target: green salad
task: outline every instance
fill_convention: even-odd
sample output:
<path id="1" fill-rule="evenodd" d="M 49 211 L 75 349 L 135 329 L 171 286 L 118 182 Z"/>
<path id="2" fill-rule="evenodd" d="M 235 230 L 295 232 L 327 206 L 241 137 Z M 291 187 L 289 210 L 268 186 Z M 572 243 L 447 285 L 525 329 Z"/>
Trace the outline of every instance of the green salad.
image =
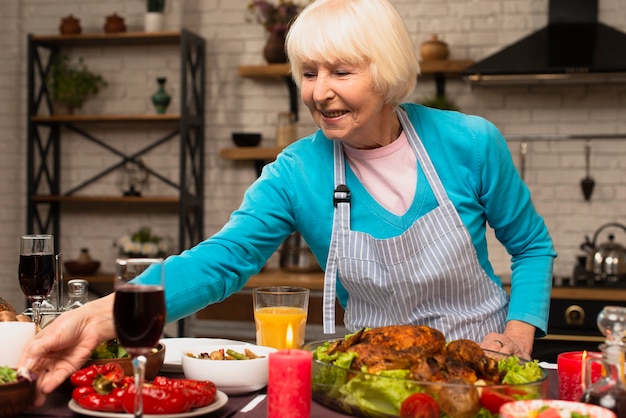
<path id="1" fill-rule="evenodd" d="M 0 384 L 5 383 L 9 383 L 14 382 L 18 380 L 18 374 L 16 370 L 12 368 L 0 366 Z"/>
<path id="2" fill-rule="evenodd" d="M 325 400 L 332 399 L 335 406 L 344 409 L 347 413 L 357 409 L 360 414 L 373 417 L 398 416 L 402 402 L 412 394 L 420 392 L 426 392 L 426 385 L 410 380 L 410 371 L 405 369 L 384 370 L 375 374 L 363 373 L 356 373 L 350 369 L 353 360 L 357 355 L 353 352 L 336 352 L 330 355 L 326 352 L 332 343 L 326 342 L 316 348 L 313 354 L 313 359 L 330 364 L 337 367 L 322 367 L 314 364 L 313 392 L 322 393 Z M 545 374 L 536 361 L 522 362 L 515 356 L 509 356 L 499 360 L 498 365 L 499 370 L 506 373 L 503 379 L 503 384 L 510 385 L 517 385 L 535 382 L 541 379 Z M 511 400 L 532 399 L 540 397 L 540 387 L 531 385 L 510 393 Z M 481 405 L 476 417 L 487 418 L 496 415 Z M 480 381 L 476 383 L 477 393 L 481 393 Z M 448 416 L 442 412 L 443 417 Z"/>
<path id="3" fill-rule="evenodd" d="M 117 339 L 113 339 L 102 342 L 96 346 L 91 355 L 91 359 L 108 359 L 125 358 L 129 357 L 129 353 L 127 351 L 122 345 L 118 343 Z"/>

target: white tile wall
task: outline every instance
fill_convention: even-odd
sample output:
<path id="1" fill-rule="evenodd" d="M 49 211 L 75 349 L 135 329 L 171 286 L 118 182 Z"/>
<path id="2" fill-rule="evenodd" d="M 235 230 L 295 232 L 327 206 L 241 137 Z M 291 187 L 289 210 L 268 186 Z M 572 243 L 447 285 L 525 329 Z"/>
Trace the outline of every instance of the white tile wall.
<path id="1" fill-rule="evenodd" d="M 186 27 L 207 38 L 206 109 L 206 236 L 218 230 L 239 203 L 244 189 L 255 177 L 252 164 L 220 160 L 219 149 L 230 145 L 231 131 L 255 131 L 264 134 L 263 145 L 271 145 L 277 113 L 288 110 L 287 89 L 283 83 L 240 79 L 237 74 L 239 64 L 262 64 L 263 29 L 245 21 L 246 0 L 170 0 L 165 23 L 168 29 Z M 84 32 L 100 32 L 106 16 L 115 13 L 125 18 L 129 30 L 141 30 L 145 0 L 23 0 L 0 2 L 0 87 L 3 97 L 0 106 L 0 231 L 0 294 L 20 307 L 24 303 L 16 278 L 18 236 L 25 231 L 26 34 L 56 34 L 61 18 L 71 13 L 81 20 Z M 592 174 L 598 183 L 590 203 L 583 200 L 579 184 L 584 174 L 583 141 L 531 141 L 527 158 L 527 181 L 539 210 L 544 215 L 559 252 L 555 272 L 560 275 L 570 275 L 580 242 L 606 222 L 626 222 L 626 185 L 625 174 L 626 141 L 592 141 Z M 626 85 L 473 88 L 455 79 L 448 83 L 448 91 L 463 111 L 488 117 L 508 136 L 584 133 L 626 134 Z M 436 32 L 450 45 L 452 58 L 477 60 L 540 27 L 547 22 L 547 0 L 392 0 L 404 17 L 417 45 Z M 156 88 L 155 77 L 168 76 L 167 86 L 174 99 L 170 109 L 178 109 L 178 59 L 172 48 L 130 48 L 78 50 L 71 53 L 84 56 L 89 66 L 105 75 L 110 84 L 99 96 L 86 104 L 84 111 L 122 112 L 151 111 L 149 97 Z M 149 222 L 159 234 L 176 235 L 176 220 L 161 213 L 148 217 L 132 213 L 128 219 L 123 210 L 110 213 L 98 212 L 98 221 L 78 211 L 63 219 L 62 251 L 68 259 L 76 256 L 83 245 L 108 268 L 116 254 L 111 242 L 127 231 Z M 70 137 L 64 145 L 63 185 L 70 185 L 111 157 Z M 127 132 L 119 127 L 106 127 L 97 134 L 130 150 L 155 135 L 138 130 Z M 600 20 L 626 32 L 626 0 L 600 0 Z M 165 148 L 156 152 L 150 163 L 165 167 L 172 176 L 176 176 L 177 155 L 173 149 Z M 508 272 L 508 256 L 494 241 L 491 251 L 497 272 Z M 435 92 L 432 79 L 421 80 L 412 99 L 418 100 Z M 87 192 L 95 194 L 117 188 L 114 175 Z M 301 110 L 301 136 L 314 128 L 305 110 Z M 519 142 L 510 142 L 515 161 L 519 162 Z M 618 234 L 617 239 L 626 244 L 626 236 Z"/>

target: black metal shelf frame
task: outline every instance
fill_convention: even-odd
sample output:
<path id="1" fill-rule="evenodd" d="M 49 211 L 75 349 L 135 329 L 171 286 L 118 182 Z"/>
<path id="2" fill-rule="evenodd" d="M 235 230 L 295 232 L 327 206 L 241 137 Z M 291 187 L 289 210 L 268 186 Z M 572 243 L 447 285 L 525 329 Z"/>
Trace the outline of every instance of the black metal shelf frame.
<path id="1" fill-rule="evenodd" d="M 140 165 L 140 157 L 166 142 L 179 138 L 180 146 L 179 178 L 177 184 L 153 169 L 145 166 L 152 175 L 178 191 L 179 200 L 178 207 L 179 226 L 178 231 L 178 247 L 180 252 L 202 241 L 204 222 L 204 185 L 205 39 L 183 28 L 179 36 L 181 91 L 180 95 L 181 111 L 176 128 L 137 151 L 129 154 L 122 152 L 78 126 L 96 121 L 101 124 L 111 121 L 97 121 L 96 115 L 90 122 L 74 121 L 59 121 L 43 118 L 32 119 L 46 109 L 49 115 L 53 115 L 53 107 L 44 81 L 50 69 L 51 61 L 56 54 L 60 54 L 63 47 L 69 45 L 90 46 L 89 40 L 74 39 L 66 43 L 57 39 L 51 41 L 45 37 L 28 36 L 28 117 L 27 140 L 27 233 L 53 233 L 59 249 L 61 201 L 44 201 L 33 198 L 41 195 L 60 196 L 70 196 L 127 163 Z M 119 157 L 118 161 L 63 193 L 60 186 L 61 148 L 61 128 L 69 129 L 84 139 L 97 145 Z M 172 37 L 170 33 L 160 39 L 158 35 L 145 38 L 145 44 L 172 44 Z M 109 42 L 100 40 L 98 44 L 117 48 L 122 46 L 113 39 Z M 138 125 L 146 122 L 139 119 L 135 121 L 122 122 Z M 48 129 L 45 134 L 39 130 L 44 126 Z M 143 44 L 141 39 L 133 44 Z M 172 124 L 171 120 L 162 123 Z"/>

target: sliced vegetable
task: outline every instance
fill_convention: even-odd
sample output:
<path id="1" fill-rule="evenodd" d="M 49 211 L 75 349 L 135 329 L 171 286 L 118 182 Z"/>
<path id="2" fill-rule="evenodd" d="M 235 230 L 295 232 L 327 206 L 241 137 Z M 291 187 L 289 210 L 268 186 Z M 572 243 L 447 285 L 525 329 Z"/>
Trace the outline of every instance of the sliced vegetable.
<path id="1" fill-rule="evenodd" d="M 536 418 L 561 418 L 561 414 L 557 408 L 550 407 L 546 407 L 541 410 L 537 413 Z"/>
<path id="2" fill-rule="evenodd" d="M 439 418 L 439 406 L 433 397 L 425 393 L 415 393 L 406 398 L 401 404 L 400 413 L 400 418 Z"/>
<path id="3" fill-rule="evenodd" d="M 481 391 L 480 402 L 481 406 L 489 410 L 493 414 L 498 414 L 501 406 L 507 402 L 516 401 L 513 397 L 502 393 L 498 391 L 487 388 L 482 388 Z"/>

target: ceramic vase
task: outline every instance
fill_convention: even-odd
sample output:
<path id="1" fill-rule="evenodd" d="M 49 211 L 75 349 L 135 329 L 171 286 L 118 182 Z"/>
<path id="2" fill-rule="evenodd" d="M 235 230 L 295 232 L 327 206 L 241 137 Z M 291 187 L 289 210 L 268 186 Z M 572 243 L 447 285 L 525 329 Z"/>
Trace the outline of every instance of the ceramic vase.
<path id="1" fill-rule="evenodd" d="M 162 77 L 161 78 L 157 78 L 158 88 L 151 98 L 153 104 L 158 114 L 164 114 L 166 110 L 170 103 L 171 97 L 165 89 L 166 78 Z"/>
<path id="2" fill-rule="evenodd" d="M 71 14 L 66 17 L 62 18 L 61 23 L 59 27 L 59 32 L 63 35 L 70 35 L 81 34 L 82 30 L 79 19 L 76 18 Z"/>
<path id="3" fill-rule="evenodd" d="M 424 42 L 420 46 L 420 55 L 423 61 L 444 60 L 448 58 L 449 54 L 449 49 L 447 44 L 439 39 L 438 35 L 433 34 L 429 40 Z"/>
<path id="4" fill-rule="evenodd" d="M 163 30 L 164 26 L 164 14 L 160 12 L 147 12 L 145 16 L 144 27 L 145 32 L 158 32 Z"/>
<path id="5" fill-rule="evenodd" d="M 276 63 L 287 63 L 287 56 L 285 50 L 285 31 L 270 31 L 269 33 L 270 35 L 264 48 L 264 56 L 267 62 L 271 64 Z"/>

